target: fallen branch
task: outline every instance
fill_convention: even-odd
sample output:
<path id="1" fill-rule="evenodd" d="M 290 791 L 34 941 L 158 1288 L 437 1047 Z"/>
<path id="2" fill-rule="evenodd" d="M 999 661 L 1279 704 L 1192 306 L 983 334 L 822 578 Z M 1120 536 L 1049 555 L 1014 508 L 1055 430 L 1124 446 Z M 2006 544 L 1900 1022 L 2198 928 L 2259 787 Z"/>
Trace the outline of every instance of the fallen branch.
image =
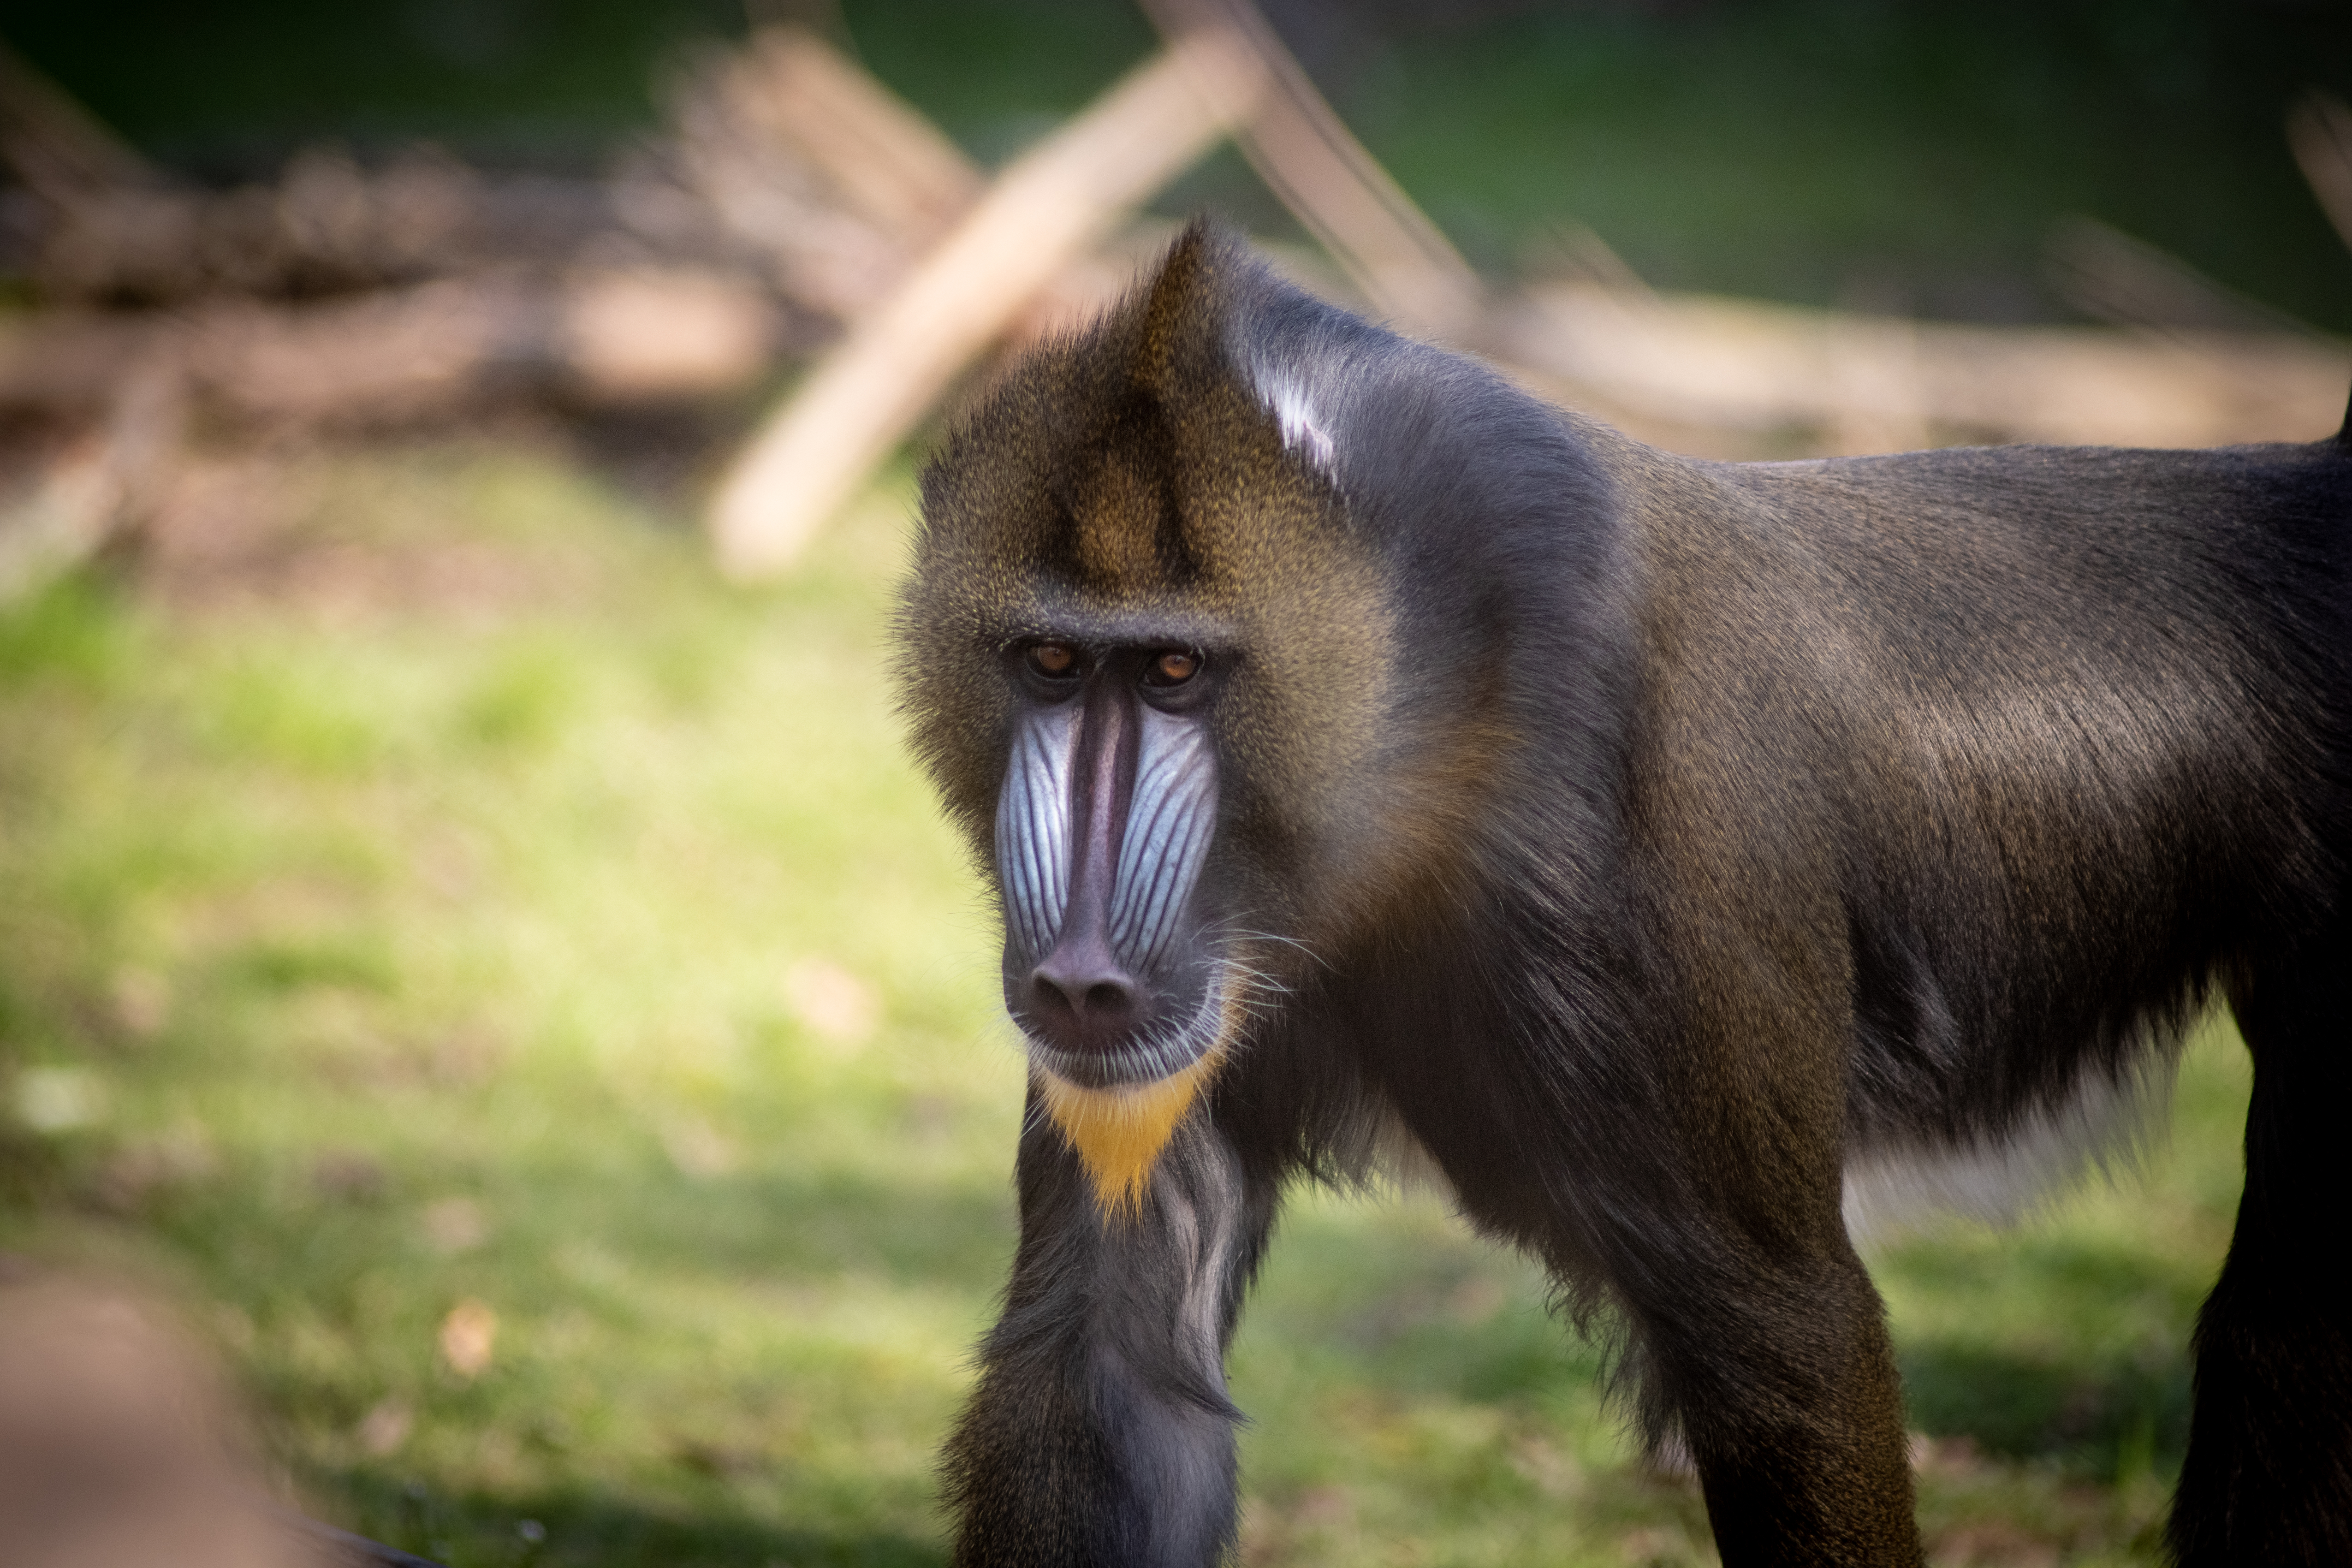
<path id="1" fill-rule="evenodd" d="M 984 174 L 932 125 L 865 71 L 803 27 L 777 26 L 758 29 L 745 47 L 716 57 L 672 92 L 670 158 L 678 179 L 739 243 L 760 258 L 782 291 L 809 308 L 843 320 L 856 316 L 886 297 L 980 195 Z"/>
<path id="2" fill-rule="evenodd" d="M 0 158 L 36 195 L 51 202 L 69 201 L 93 191 L 141 186 L 156 183 L 158 176 L 138 153 L 102 125 L 66 92 L 6 46 L 0 43 Z"/>
<path id="3" fill-rule="evenodd" d="M 185 402 L 182 374 L 168 346 L 158 344 L 133 372 L 119 380 L 107 416 L 96 427 L 40 468 L 27 493 L 13 505 L 0 506 L 0 605 L 26 596 L 98 552 L 114 536 L 137 523 L 157 497 L 181 442 Z"/>
<path id="4" fill-rule="evenodd" d="M 2352 247 L 2352 109 L 2333 97 L 2315 93 L 2304 100 L 2290 115 L 2286 125 L 2290 146 L 2309 185 L 2344 243 Z"/>
<path id="5" fill-rule="evenodd" d="M 1237 143 L 1262 179 L 1380 310 L 1416 334 L 1459 341 L 1473 331 L 1482 304 L 1480 281 L 1457 251 L 1339 120 L 1251 0 L 1143 0 L 1145 9 L 1165 37 L 1172 41 L 1202 29 L 1225 29 L 1244 42 L 1260 59 L 1270 89 L 1234 132 Z"/>
<path id="6" fill-rule="evenodd" d="M 2045 269 L 2061 296 L 2086 315 L 2113 324 L 2166 330 L 2183 328 L 2285 335 L 2316 335 L 2289 316 L 2235 292 L 2173 255 L 2095 220 L 2075 216 L 2054 225 L 2045 246 Z"/>
<path id="7" fill-rule="evenodd" d="M 759 287 L 740 278 L 694 268 L 587 268 L 552 279 L 453 279 L 299 305 L 226 297 L 175 313 L 61 311 L 0 321 L 0 406 L 82 417 L 110 405 L 142 366 L 169 359 L 194 395 L 234 419 L 333 425 L 398 421 L 461 408 L 488 392 L 525 390 L 596 404 L 720 394 L 753 385 L 772 363 L 777 312 Z"/>
<path id="8" fill-rule="evenodd" d="M 1636 296 L 1597 286 L 1562 285 L 1534 290 L 1497 317 L 1488 344 L 1502 357 L 1560 384 L 1571 403 L 1587 391 L 1601 402 L 1674 425 L 1761 434 L 1808 430 L 1831 433 L 1832 449 L 1866 450 L 1952 439 L 2185 447 L 2325 436 L 2339 424 L 2352 348 L 2314 337 L 2179 329 L 2160 334 L 2099 328 L 1983 328 L 1869 317 L 1700 296 Z"/>
<path id="9" fill-rule="evenodd" d="M 887 232 L 923 246 L 941 236 L 979 198 L 986 184 L 985 174 L 927 118 L 804 26 L 777 26 L 759 28 L 719 74 L 716 93 L 741 121 L 764 130 L 772 145 L 788 149 L 827 181 L 836 201 Z"/>
<path id="10" fill-rule="evenodd" d="M 815 530 L 939 399 L 950 384 L 1070 262 L 1081 257 L 1114 223 L 1204 153 L 1224 129 L 1253 109 L 1265 82 L 1259 58 L 1223 31 L 1191 34 L 1109 90 L 1097 103 L 1008 167 L 977 205 L 890 300 L 856 325 L 848 338 L 765 423 L 721 481 L 709 520 L 723 569 L 740 578 L 770 574 L 789 565 Z"/>
<path id="11" fill-rule="evenodd" d="M 619 247 L 667 261 L 742 266 L 713 217 L 695 207 L 658 237 L 635 233 L 620 209 L 620 189 L 604 182 L 527 175 L 491 178 L 431 150 L 412 150 L 377 170 L 364 170 L 341 152 L 310 148 L 290 160 L 276 183 L 211 191 L 163 183 L 98 188 L 45 205 L 20 263 L 43 296 L 58 303 L 174 305 L 234 295 L 263 299 L 315 298 L 497 269 L 562 268 Z"/>

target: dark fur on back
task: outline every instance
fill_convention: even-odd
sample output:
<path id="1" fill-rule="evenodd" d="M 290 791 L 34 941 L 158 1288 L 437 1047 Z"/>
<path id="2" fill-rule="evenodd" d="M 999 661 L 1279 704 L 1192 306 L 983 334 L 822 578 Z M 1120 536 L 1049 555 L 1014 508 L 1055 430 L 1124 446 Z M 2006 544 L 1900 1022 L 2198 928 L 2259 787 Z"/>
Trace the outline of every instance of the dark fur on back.
<path id="1" fill-rule="evenodd" d="M 1391 335 L 1284 286 L 1214 232 L 1195 228 L 1129 308 L 1019 369 L 926 476 L 925 532 L 902 623 L 916 742 L 980 853 L 1011 717 L 969 654 L 1064 625 L 1161 626 L 1230 645 L 1238 676 L 1217 723 L 1226 795 L 1208 893 L 1230 907 L 1227 944 L 1268 981 L 1171 1169 L 1180 1188 L 1221 1148 L 1238 1225 L 1213 1259 L 1129 1232 L 1126 1266 L 1166 1293 L 1207 1271 L 1231 1317 L 1286 1176 L 1356 1171 L 1368 1128 L 1400 1124 L 1441 1166 L 1474 1223 L 1544 1258 L 1573 1308 L 1619 1315 L 1653 1433 L 1679 1426 L 1699 1461 L 1726 1561 L 1916 1561 L 1898 1406 L 1879 1306 L 1847 1237 L 1843 1184 L 1866 1162 L 1976 1156 L 2056 1126 L 2086 1092 L 2161 1078 L 2180 1026 L 2218 983 L 2244 1009 L 2340 943 L 2352 792 L 2352 438 L 2194 453 L 2019 447 L 1785 464 L 1706 464 L 1662 454 L 1519 393 L 1477 364 Z M 1033 1510 L 1110 1528 L 1064 1489 L 1132 1491 L 1134 1453 L 1213 1455 L 1172 1426 L 1037 1414 L 982 1394 L 953 1450 L 967 1561 L 1196 1561 L 1205 1525 L 1039 1556 Z M 1130 1384 L 1098 1370 L 1102 1345 L 1150 1337 L 1151 1312 L 1107 1329 L 1100 1285 L 1058 1295 L 1025 1262 L 991 1358 L 992 1387 L 1052 1376 L 1105 1409 Z M 2237 1561 L 2324 1536 L 2325 1477 L 2258 1530 L 2213 1476 L 2263 1416 L 2252 1407 L 2192 1454 L 2179 1539 L 2192 1560 Z M 1034 1122 L 1023 1148 L 1024 1260 L 1097 1225 L 1051 1126 Z M 2230 1321 L 2200 1373 L 2214 1410 L 2274 1373 Z M 1064 1452 L 1056 1422 L 1090 1433 L 1094 1479 L 1008 1481 L 997 1456 Z M 2255 1043 L 2259 1079 L 2313 1070 L 2310 1010 Z M 2315 1310 L 2306 1371 L 2352 1385 L 2343 1321 Z M 2274 1247 L 2231 1264 L 2268 1280 L 2294 1268 Z M 1215 1387 L 1161 1403 L 1211 1411 L 1224 1394 Z M 2312 1415 L 2323 1447 L 2347 1428 Z"/>

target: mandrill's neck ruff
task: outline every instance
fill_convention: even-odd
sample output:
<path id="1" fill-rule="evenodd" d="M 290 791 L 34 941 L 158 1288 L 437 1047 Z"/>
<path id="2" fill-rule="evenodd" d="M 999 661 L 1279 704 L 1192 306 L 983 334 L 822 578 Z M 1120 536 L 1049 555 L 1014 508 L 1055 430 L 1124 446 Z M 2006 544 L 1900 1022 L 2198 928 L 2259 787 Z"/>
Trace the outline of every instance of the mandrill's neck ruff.
<path id="1" fill-rule="evenodd" d="M 1360 939 L 1368 893 L 1458 880 L 1458 846 L 1503 733 L 1491 682 L 1401 683 L 1396 574 L 1376 513 L 1351 506 L 1337 448 L 1360 362 L 1395 375 L 1395 340 L 1291 292 L 1212 229 L 1195 226 L 1149 285 L 1084 334 L 1047 345 L 1017 366 L 925 472 L 919 560 L 902 601 L 900 675 L 918 748 L 992 877 L 1005 920 L 1004 997 L 1030 1051 L 1037 1101 L 1085 1163 L 1107 1210 L 1137 1202 L 1158 1155 L 1200 1095 L 1239 1051 L 1259 1003 L 1294 988 L 1324 946 Z M 1423 350 L 1422 396 L 1441 400 L 1462 364 Z M 1421 676 L 1464 657 L 1456 645 Z"/>

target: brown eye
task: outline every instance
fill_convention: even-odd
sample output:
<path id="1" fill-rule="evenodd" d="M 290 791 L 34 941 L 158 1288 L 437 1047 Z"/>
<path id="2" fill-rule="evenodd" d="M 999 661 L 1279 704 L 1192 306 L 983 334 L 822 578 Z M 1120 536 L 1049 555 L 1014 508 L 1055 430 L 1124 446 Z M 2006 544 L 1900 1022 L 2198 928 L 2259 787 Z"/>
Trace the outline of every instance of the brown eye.
<path id="1" fill-rule="evenodd" d="M 1036 644 L 1028 650 L 1027 662 L 1034 672 L 1049 679 L 1063 679 L 1074 673 L 1077 663 L 1077 651 L 1069 645 L 1056 642 Z"/>
<path id="2" fill-rule="evenodd" d="M 1153 658 L 1145 674 L 1146 683 L 1158 687 L 1171 687 L 1181 685 L 1193 678 L 1201 665 L 1201 658 L 1193 653 L 1179 650 L 1160 653 Z"/>

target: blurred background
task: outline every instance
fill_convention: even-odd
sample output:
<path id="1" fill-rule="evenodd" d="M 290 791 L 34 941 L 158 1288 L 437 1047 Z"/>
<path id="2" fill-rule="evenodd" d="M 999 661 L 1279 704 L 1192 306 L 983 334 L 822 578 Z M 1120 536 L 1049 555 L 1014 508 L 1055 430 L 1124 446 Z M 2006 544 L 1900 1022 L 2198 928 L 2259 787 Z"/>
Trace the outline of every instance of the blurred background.
<path id="1" fill-rule="evenodd" d="M 997 1004 L 992 918 L 900 748 L 881 634 L 921 445 L 1009 351 L 1100 308 L 1192 212 L 1219 211 L 1310 289 L 1483 355 L 1533 390 L 1695 455 L 1777 458 L 2010 438 L 2188 445 L 2326 435 L 2352 383 L 2352 9 L 2315 0 L 1763 1 L 1151 1 L 777 0 L 221 0 L 0 7 L 0 1324 L 97 1324 L 220 1406 L 216 1447 L 277 1500 L 452 1564 L 919 1564 L 945 1561 L 929 1468 L 1014 1239 L 1008 1177 L 1023 1070 Z M 1235 1352 L 1249 1564 L 1713 1562 L 1696 1489 L 1638 1464 L 1528 1266 L 1470 1239 L 1437 1199 L 1299 1195 Z M 1937 1563 L 2147 1563 L 2186 1430 L 2188 1331 L 2228 1240 L 2246 1072 L 2221 1021 L 2193 1043 L 2171 1122 L 2141 1167 L 2010 1232 L 1954 1226 L 1874 1252 L 1908 1385 L 1924 1530 Z M 45 1434 L 78 1362 L 0 1355 L 0 1454 L 68 1452 Z M 77 1492 L 0 1485 L 0 1529 L 71 1559 Z"/>

